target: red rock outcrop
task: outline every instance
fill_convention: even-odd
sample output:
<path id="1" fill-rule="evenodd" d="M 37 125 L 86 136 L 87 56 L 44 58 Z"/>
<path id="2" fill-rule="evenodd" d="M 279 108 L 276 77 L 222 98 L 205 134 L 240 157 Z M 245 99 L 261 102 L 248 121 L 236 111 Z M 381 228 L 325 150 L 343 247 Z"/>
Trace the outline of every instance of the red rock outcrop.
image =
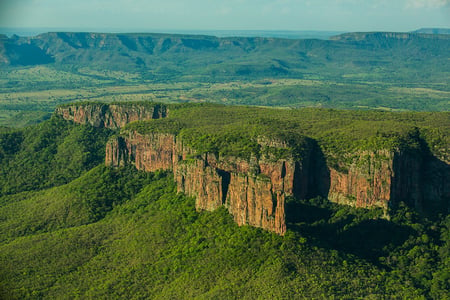
<path id="1" fill-rule="evenodd" d="M 330 183 L 328 199 L 335 202 L 364 208 L 381 207 L 385 209 L 403 202 L 419 211 L 433 214 L 449 212 L 450 206 L 450 186 L 447 181 L 450 176 L 450 169 L 449 164 L 427 153 L 426 149 L 409 149 L 405 151 L 391 150 L 363 151 L 358 153 L 346 172 L 340 171 L 330 167 L 329 172 Z"/>
<path id="2" fill-rule="evenodd" d="M 292 156 L 286 142 L 259 137 L 258 143 L 262 148 L 282 150 L 285 154 L 276 156 L 270 151 L 262 151 L 259 157 L 246 158 L 231 156 L 219 156 L 213 153 L 198 153 L 183 143 L 182 138 L 174 134 L 154 132 L 143 134 L 133 130 L 129 130 L 121 135 L 111 138 L 106 147 L 105 163 L 109 166 L 121 166 L 132 162 L 138 169 L 147 171 L 166 170 L 172 171 L 179 191 L 195 197 L 197 210 L 213 210 L 225 205 L 239 225 L 249 225 L 262 228 L 283 235 L 286 230 L 286 214 L 285 207 L 286 197 L 292 196 L 300 198 L 323 196 L 337 203 L 367 208 L 378 207 L 386 209 L 393 203 L 403 201 L 417 208 L 430 207 L 438 211 L 445 212 L 449 208 L 450 188 L 446 179 L 450 177 L 449 164 L 427 153 L 425 148 L 406 151 L 390 150 L 362 151 L 350 154 L 353 158 L 340 168 L 332 167 L 327 164 L 316 142 L 312 140 L 306 141 L 301 154 L 301 158 Z M 80 106 L 71 106 L 60 108 L 56 111 L 66 119 L 82 124 L 89 124 L 100 127 L 119 128 L 131 121 L 144 119 L 165 117 L 168 111 L 165 107 L 157 105 L 151 107 L 135 105 L 124 106 L 97 104 Z"/>
<path id="3" fill-rule="evenodd" d="M 225 178 L 219 173 L 217 169 L 207 165 L 205 161 L 201 159 L 192 159 L 185 161 L 180 161 L 176 166 L 174 174 L 178 190 L 196 198 L 196 208 L 199 210 L 207 210 L 211 211 L 216 209 L 224 204 L 223 200 L 226 196 L 224 193 L 224 189 L 227 183 Z"/>
<path id="4" fill-rule="evenodd" d="M 280 160 L 269 154 L 263 154 L 260 158 L 253 157 L 246 159 L 230 156 L 217 157 L 213 152 L 197 155 L 195 151 L 184 145 L 180 137 L 165 133 L 151 133 L 143 135 L 136 132 L 130 132 L 122 137 L 116 137 L 108 142 L 106 152 L 106 165 L 117 166 L 132 163 L 139 169 L 148 171 L 165 170 L 173 171 L 178 190 L 196 198 L 196 209 L 201 210 L 213 210 L 223 205 L 227 208 L 239 225 L 249 225 L 266 229 L 282 235 L 286 232 L 286 220 L 285 203 L 288 196 L 303 198 L 310 196 L 325 195 L 331 201 L 352 206 L 368 208 L 375 207 L 388 208 L 392 201 L 404 201 L 419 208 L 427 201 L 420 175 L 422 169 L 420 160 L 398 152 L 385 150 L 365 151 L 353 154 L 354 158 L 346 171 L 328 167 L 326 176 L 319 171 L 313 149 L 306 147 L 302 159 L 286 158 Z M 441 182 L 441 189 L 429 191 L 437 194 L 437 199 L 448 197 L 448 186 Z M 287 148 L 285 144 L 276 143 L 269 146 Z M 317 185 L 322 188 L 311 193 Z M 269 145 L 264 141 L 260 141 L 265 146 Z M 449 172 L 447 167 L 442 172 Z"/>
<path id="5" fill-rule="evenodd" d="M 131 122 L 141 120 L 154 119 L 166 117 L 168 112 L 166 107 L 160 104 L 148 105 L 150 104 L 128 103 L 125 105 L 117 104 L 92 103 L 88 104 L 85 104 L 65 106 L 58 107 L 55 112 L 60 115 L 65 119 L 81 124 L 89 124 L 95 127 L 101 127 L 113 129 L 117 129 L 122 127 Z"/>
<path id="6" fill-rule="evenodd" d="M 253 157 L 248 160 L 231 156 L 219 157 L 209 152 L 196 157 L 195 151 L 184 145 L 179 138 L 172 134 L 154 133 L 143 135 L 136 132 L 131 132 L 124 137 L 115 137 L 107 144 L 105 164 L 111 166 L 120 166 L 126 163 L 132 163 L 139 169 L 148 171 L 163 170 L 172 170 L 179 191 L 196 198 L 196 209 L 201 210 L 213 210 L 223 205 L 227 207 L 239 225 L 249 225 L 266 229 L 283 235 L 286 231 L 285 212 L 285 198 L 294 194 L 294 174 L 301 165 L 301 161 L 294 162 L 293 158 L 287 159 L 276 159 L 269 155 L 258 158 Z"/>
<path id="7" fill-rule="evenodd" d="M 329 200 L 338 203 L 367 208 L 372 207 L 380 207 L 387 208 L 388 204 L 391 199 L 391 181 L 394 176 L 393 165 L 394 153 L 386 150 L 378 150 L 376 151 L 364 151 L 358 154 L 346 172 L 340 171 L 330 167 L 330 187 L 328 197 Z"/>

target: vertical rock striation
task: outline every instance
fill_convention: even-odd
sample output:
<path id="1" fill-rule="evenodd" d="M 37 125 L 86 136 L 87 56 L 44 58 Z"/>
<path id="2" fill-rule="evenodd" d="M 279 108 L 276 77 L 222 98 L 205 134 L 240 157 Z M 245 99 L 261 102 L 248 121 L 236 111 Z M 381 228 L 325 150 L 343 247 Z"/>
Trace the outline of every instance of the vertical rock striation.
<path id="1" fill-rule="evenodd" d="M 185 145 L 180 138 L 172 134 L 159 133 L 143 134 L 135 132 L 130 132 L 124 137 L 119 136 L 111 139 L 107 145 L 105 163 L 109 166 L 120 166 L 130 162 L 139 169 L 147 171 L 164 170 L 169 170 L 173 171 L 178 190 L 196 198 L 196 209 L 201 210 L 213 210 L 221 206 L 226 206 L 239 225 L 249 225 L 266 229 L 283 235 L 286 231 L 285 212 L 285 202 L 287 196 L 295 196 L 295 192 L 308 187 L 294 188 L 296 182 L 294 176 L 302 167 L 303 158 L 295 160 L 291 157 L 284 159 L 277 159 L 272 155 L 268 154 L 248 159 L 230 156 L 220 157 L 213 153 L 196 154 L 194 150 Z M 305 158 L 310 154 L 305 150 Z"/>
<path id="2" fill-rule="evenodd" d="M 423 211 L 447 212 L 449 208 L 450 190 L 448 183 L 450 176 L 450 168 L 448 163 L 432 155 L 425 145 L 405 150 L 367 150 L 349 154 L 346 165 L 338 167 L 328 165 L 316 141 L 306 138 L 295 152 L 285 141 L 260 137 L 257 142 L 260 148 L 265 150 L 248 158 L 212 153 L 199 153 L 184 143 L 182 137 L 172 133 L 150 132 L 144 134 L 134 130 L 127 130 L 109 140 L 106 146 L 105 165 L 117 167 L 132 163 L 137 169 L 146 171 L 167 170 L 173 172 L 178 190 L 194 197 L 197 210 L 214 210 L 221 206 L 225 206 L 239 225 L 249 225 L 266 229 L 281 235 L 286 232 L 286 198 L 292 196 L 296 198 L 328 197 L 329 201 L 365 208 L 379 207 L 386 209 L 402 201 Z M 78 123 L 117 129 L 132 121 L 167 117 L 168 111 L 166 106 L 133 104 L 121 105 L 90 104 L 79 106 L 75 105 L 58 108 L 56 112 L 64 118 Z M 418 136 L 417 145 L 422 144 Z M 291 136 L 289 140 L 298 140 Z"/>
<path id="3" fill-rule="evenodd" d="M 346 171 L 338 170 L 330 167 L 330 186 L 328 198 L 332 202 L 366 208 L 381 207 L 385 209 L 396 206 L 401 202 L 428 214 L 447 213 L 450 208 L 450 187 L 448 183 L 450 176 L 450 168 L 449 164 L 432 155 L 425 149 L 390 150 L 363 151 L 358 154 Z"/>
<path id="4" fill-rule="evenodd" d="M 391 197 L 391 181 L 394 176 L 393 161 L 395 155 L 394 152 L 383 150 L 375 151 L 363 151 L 358 154 L 347 170 L 343 171 L 330 168 L 330 188 L 328 196 L 329 200 L 337 203 L 367 208 L 374 207 L 380 207 L 387 208 Z"/>
<path id="5" fill-rule="evenodd" d="M 165 106 L 157 104 L 151 105 L 152 104 L 128 103 L 125 105 L 119 104 L 91 103 L 89 104 L 83 104 L 79 105 L 75 104 L 67 106 L 61 106 L 56 109 L 56 114 L 60 115 L 65 119 L 81 124 L 89 124 L 95 127 L 101 127 L 113 129 L 117 129 L 122 127 L 131 122 L 135 121 L 161 118 L 166 117 L 168 112 Z"/>

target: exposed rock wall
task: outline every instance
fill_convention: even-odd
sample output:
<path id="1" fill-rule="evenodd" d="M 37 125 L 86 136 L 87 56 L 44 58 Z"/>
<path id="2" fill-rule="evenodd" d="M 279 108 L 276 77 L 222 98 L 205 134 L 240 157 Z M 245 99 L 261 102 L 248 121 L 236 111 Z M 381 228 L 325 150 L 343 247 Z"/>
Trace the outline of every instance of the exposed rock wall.
<path id="1" fill-rule="evenodd" d="M 112 104 L 94 104 L 82 105 L 74 105 L 58 107 L 55 113 L 60 115 L 65 119 L 81 124 L 89 124 L 96 127 L 101 127 L 115 129 L 120 128 L 131 122 L 141 120 L 154 119 L 166 117 L 168 112 L 166 107 L 162 105 L 156 104 L 154 106 L 137 104 L 118 105 Z"/>
<path id="2" fill-rule="evenodd" d="M 212 211 L 225 204 L 224 200 L 226 196 L 224 189 L 227 184 L 227 179 L 213 167 L 206 165 L 206 161 L 199 159 L 191 159 L 193 160 L 183 161 L 178 164 L 174 173 L 176 183 L 178 190 L 196 198 L 196 208 L 200 210 L 200 209 Z"/>
<path id="3" fill-rule="evenodd" d="M 218 157 L 212 153 L 205 153 L 198 155 L 178 137 L 172 134 L 154 133 L 143 135 L 136 132 L 129 132 L 126 136 L 113 138 L 107 145 L 106 154 L 106 165 L 117 166 L 132 163 L 139 169 L 148 171 L 165 170 L 173 171 L 178 190 L 196 198 L 196 208 L 200 210 L 213 210 L 223 205 L 227 207 L 239 225 L 246 224 L 266 229 L 283 235 L 286 229 L 286 216 L 285 207 L 286 197 L 291 196 L 299 198 L 325 196 L 333 202 L 365 208 L 378 207 L 386 209 L 394 203 L 402 201 L 419 209 L 426 207 L 436 208 L 443 212 L 448 208 L 449 190 L 445 180 L 449 174 L 448 165 L 434 161 L 426 163 L 420 153 L 411 154 L 385 150 L 365 151 L 353 154 L 354 158 L 346 171 L 327 167 L 326 172 L 320 170 L 314 147 L 306 147 L 301 159 L 288 158 L 278 159 L 268 154 L 248 159 L 230 156 Z M 278 144 L 270 146 L 287 147 L 287 145 Z"/>
<path id="4" fill-rule="evenodd" d="M 106 147 L 105 163 L 110 166 L 121 166 L 132 162 L 138 169 L 147 171 L 166 170 L 172 171 L 179 191 L 195 197 L 197 210 L 213 210 L 225 205 L 239 226 L 246 224 L 266 229 L 282 235 L 286 230 L 286 218 L 285 203 L 287 197 L 306 198 L 322 195 L 335 202 L 364 208 L 381 207 L 385 209 L 402 201 L 421 210 L 447 212 L 450 206 L 450 188 L 448 182 L 450 175 L 449 164 L 435 157 L 425 148 L 406 151 L 374 150 L 348 154 L 354 157 L 342 168 L 337 168 L 327 165 L 318 145 L 313 139 L 307 141 L 300 157 L 285 156 L 281 159 L 268 152 L 258 157 L 253 156 L 248 159 L 231 156 L 218 156 L 213 153 L 198 153 L 183 143 L 181 137 L 167 133 L 153 133 L 141 134 L 135 131 L 129 131 L 121 135 L 111 138 Z M 167 109 L 158 105 L 149 108 L 137 105 L 125 106 L 96 104 L 94 105 L 61 107 L 56 111 L 66 119 L 82 124 L 89 124 L 100 127 L 119 128 L 132 121 L 153 118 L 159 118 L 167 116 Z M 257 141 L 261 146 L 282 149 L 288 148 L 286 142 L 261 138 Z"/>
<path id="5" fill-rule="evenodd" d="M 392 179 L 391 194 L 391 198 L 395 202 L 402 201 L 412 207 L 414 207 L 421 211 L 434 214 L 437 213 L 450 213 L 450 186 L 449 182 L 450 174 L 450 165 L 434 156 L 425 149 L 421 149 L 421 151 L 404 151 L 396 153 L 393 160 L 393 168 L 395 173 Z"/>
<path id="6" fill-rule="evenodd" d="M 450 186 L 447 181 L 450 176 L 450 165 L 434 156 L 425 149 L 410 149 L 405 151 L 390 151 L 386 150 L 370 151 L 364 151 L 358 154 L 351 164 L 347 171 L 343 172 L 330 167 L 330 185 L 328 199 L 334 202 L 365 208 L 378 207 L 386 208 L 395 206 L 402 202 L 427 214 L 446 213 L 450 211 Z"/>
<path id="7" fill-rule="evenodd" d="M 380 150 L 376 151 L 362 151 L 354 160 L 347 171 L 339 171 L 330 167 L 330 187 L 328 197 L 331 201 L 343 204 L 366 208 L 371 207 L 380 207 L 387 208 L 388 204 L 391 199 L 391 181 L 394 176 L 393 165 L 394 153 L 386 150 Z"/>
<path id="8" fill-rule="evenodd" d="M 294 195 L 294 175 L 297 169 L 301 168 L 302 162 L 291 159 L 275 159 L 269 155 L 259 158 L 253 157 L 248 160 L 230 156 L 218 157 L 214 154 L 210 153 L 195 156 L 195 151 L 184 145 L 182 141 L 174 135 L 157 133 L 142 135 L 136 132 L 131 132 L 125 137 L 116 137 L 110 140 L 107 145 L 105 164 L 111 166 L 120 166 L 131 162 L 139 169 L 148 171 L 163 170 L 172 170 L 179 191 L 196 198 L 196 208 L 200 210 L 213 210 L 223 205 L 227 207 L 237 223 L 241 225 L 246 224 L 266 229 L 283 235 L 286 230 L 285 213 L 284 209 L 286 196 Z"/>

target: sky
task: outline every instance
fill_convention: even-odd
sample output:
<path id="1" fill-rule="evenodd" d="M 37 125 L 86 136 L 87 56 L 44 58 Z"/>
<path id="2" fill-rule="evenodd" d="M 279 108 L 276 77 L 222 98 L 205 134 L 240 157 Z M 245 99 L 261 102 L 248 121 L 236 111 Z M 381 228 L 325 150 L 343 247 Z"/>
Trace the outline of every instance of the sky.
<path id="1" fill-rule="evenodd" d="M 58 0 L 0 0 L 0 27 L 43 28 L 59 28 L 86 29 L 100 31 L 203 30 L 295 30 L 356 31 L 409 31 L 426 27 L 450 28 L 450 0 L 221 0 L 78 0 L 74 1 Z"/>

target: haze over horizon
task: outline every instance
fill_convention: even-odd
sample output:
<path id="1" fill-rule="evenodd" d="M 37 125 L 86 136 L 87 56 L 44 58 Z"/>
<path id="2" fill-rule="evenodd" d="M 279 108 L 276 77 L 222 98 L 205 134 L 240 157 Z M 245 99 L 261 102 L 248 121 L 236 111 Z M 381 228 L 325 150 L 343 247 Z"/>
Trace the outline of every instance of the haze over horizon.
<path id="1" fill-rule="evenodd" d="M 409 31 L 426 27 L 450 28 L 450 0 L 401 0 L 397 1 L 377 0 L 366 1 L 346 0 L 319 0 L 315 1 L 301 0 L 232 0 L 225 2 L 214 0 L 195 0 L 191 1 L 169 0 L 162 2 L 153 0 L 149 1 L 139 0 L 82 0 L 69 2 L 56 0 L 6 0 L 0 2 L 0 27 L 13 28 L 33 28 L 66 29 L 89 31 L 127 31 L 131 32 L 142 31 L 214 31 L 227 30 L 231 31 L 242 30 L 282 30 L 299 31 L 303 30 L 334 31 Z"/>

